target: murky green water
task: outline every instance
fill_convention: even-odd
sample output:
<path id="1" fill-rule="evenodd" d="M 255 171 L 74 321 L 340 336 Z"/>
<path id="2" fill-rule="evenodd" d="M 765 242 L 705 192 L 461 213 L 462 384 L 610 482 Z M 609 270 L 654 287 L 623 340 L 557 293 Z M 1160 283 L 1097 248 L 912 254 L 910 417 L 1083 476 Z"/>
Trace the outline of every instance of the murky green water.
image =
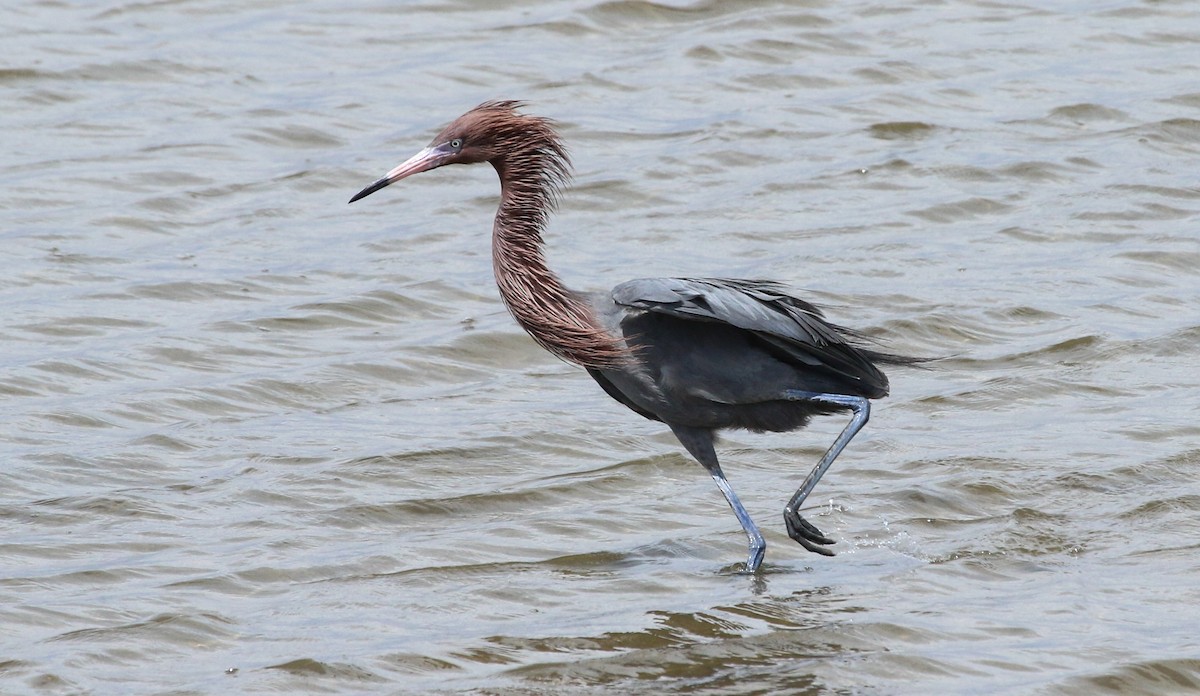
<path id="1" fill-rule="evenodd" d="M 440 693 L 520 694 L 805 693 L 1166 694 L 1200 689 L 1200 425 L 1200 184 L 1200 8 L 1189 2 L 914 2 L 688 3 L 608 2 L 278 3 L 195 2 L 13 5 L 1 20 L 0 227 L 7 262 L 0 283 L 0 692 L 17 694 Z M 488 98 L 521 98 L 562 123 L 577 165 L 577 184 L 550 228 L 550 260 L 573 287 L 599 289 L 642 275 L 720 275 L 782 279 L 900 352 L 950 356 L 931 371 L 892 370 L 893 393 L 815 492 L 810 518 L 839 541 L 835 559 L 807 554 L 784 535 L 781 506 L 844 422 L 832 417 L 791 435 L 729 434 L 721 451 L 727 473 L 768 536 L 766 571 L 756 579 L 722 571 L 744 557 L 744 536 L 709 478 L 664 430 L 609 400 L 585 374 L 542 353 L 506 316 L 492 283 L 488 236 L 498 188 L 489 168 L 456 168 L 420 176 L 347 208 L 346 198 L 418 148 L 446 121 Z"/>

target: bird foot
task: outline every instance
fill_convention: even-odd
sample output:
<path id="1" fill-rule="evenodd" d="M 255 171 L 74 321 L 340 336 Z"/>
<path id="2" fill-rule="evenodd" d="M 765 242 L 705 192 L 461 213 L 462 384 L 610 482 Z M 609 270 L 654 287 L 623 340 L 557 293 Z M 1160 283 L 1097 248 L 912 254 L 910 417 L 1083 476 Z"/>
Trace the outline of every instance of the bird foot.
<path id="1" fill-rule="evenodd" d="M 748 557 L 744 570 L 745 574 L 754 574 L 758 572 L 761 566 L 765 554 L 766 548 L 765 541 L 756 545 L 752 543 L 750 546 Z"/>
<path id="2" fill-rule="evenodd" d="M 789 536 L 809 551 L 827 556 L 835 556 L 834 551 L 823 547 L 836 543 L 833 539 L 826 537 L 821 531 L 790 508 L 785 508 L 784 515 L 785 525 Z"/>

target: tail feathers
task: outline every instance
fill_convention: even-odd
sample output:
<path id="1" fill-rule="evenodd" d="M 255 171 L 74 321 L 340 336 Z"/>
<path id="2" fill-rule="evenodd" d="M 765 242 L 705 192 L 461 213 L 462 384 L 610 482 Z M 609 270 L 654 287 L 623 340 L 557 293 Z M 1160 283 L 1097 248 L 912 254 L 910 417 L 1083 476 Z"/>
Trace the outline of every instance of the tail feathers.
<path id="1" fill-rule="evenodd" d="M 920 367 L 925 367 L 927 363 L 933 362 L 942 359 L 941 357 L 908 356 L 865 349 L 858 349 L 873 363 L 881 365 L 890 365 Z"/>

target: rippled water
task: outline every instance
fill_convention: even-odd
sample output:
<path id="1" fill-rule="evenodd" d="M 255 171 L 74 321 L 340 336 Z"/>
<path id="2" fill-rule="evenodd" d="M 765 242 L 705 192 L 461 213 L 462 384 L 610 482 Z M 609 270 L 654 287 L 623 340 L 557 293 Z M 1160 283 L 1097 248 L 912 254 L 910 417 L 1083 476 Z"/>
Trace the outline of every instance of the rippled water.
<path id="1" fill-rule="evenodd" d="M 159 3 L 25 3 L 5 10 L 0 211 L 4 250 L 0 442 L 0 693 L 376 693 L 865 693 L 1162 694 L 1200 689 L 1200 425 L 1200 184 L 1200 8 L 1189 2 L 596 2 L 285 3 L 196 1 Z M 665 430 L 612 402 L 581 372 L 541 352 L 504 314 L 492 282 L 487 236 L 498 187 L 489 168 L 456 168 L 420 176 L 347 208 L 346 198 L 422 145 L 446 121 L 487 98 L 522 98 L 562 123 L 576 160 L 577 183 L 550 229 L 550 259 L 572 286 L 597 289 L 649 275 L 728 275 L 782 279 L 902 353 L 949 356 L 929 371 L 892 370 L 893 393 L 814 493 L 811 519 L 839 541 L 835 559 L 808 554 L 784 536 L 781 505 L 843 424 L 833 417 L 790 435 L 729 434 L 721 450 L 727 473 L 768 537 L 766 569 L 757 579 L 727 572 L 744 554 L 744 537 L 711 481 Z"/>

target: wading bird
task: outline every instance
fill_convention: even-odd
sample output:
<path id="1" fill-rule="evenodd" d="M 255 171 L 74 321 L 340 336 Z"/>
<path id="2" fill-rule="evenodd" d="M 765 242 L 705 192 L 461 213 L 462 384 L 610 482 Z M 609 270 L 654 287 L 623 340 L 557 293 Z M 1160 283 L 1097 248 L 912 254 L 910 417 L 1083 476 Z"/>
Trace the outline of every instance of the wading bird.
<path id="1" fill-rule="evenodd" d="M 827 322 L 818 307 L 790 295 L 782 285 L 769 281 L 710 278 L 657 278 L 626 281 L 606 293 L 585 293 L 568 289 L 545 263 L 542 232 L 570 175 L 569 157 L 551 120 L 519 113 L 520 101 L 490 101 L 472 109 L 445 127 L 426 147 L 350 198 L 350 204 L 408 176 L 450 164 L 491 163 L 501 180 L 501 197 L 492 233 L 494 274 L 501 296 L 512 316 L 540 345 L 563 360 L 583 366 L 607 394 L 644 417 L 666 423 L 689 453 L 711 474 L 750 540 L 746 572 L 758 571 L 767 547 L 762 535 L 724 476 L 714 449 L 716 432 L 730 428 L 776 432 L 792 431 L 805 426 L 812 416 L 849 410 L 852 418 L 785 507 L 784 520 L 789 536 L 811 552 L 834 556 L 826 546 L 835 543 L 799 514 L 800 506 L 837 456 L 869 419 L 870 401 L 888 395 L 888 380 L 875 364 L 910 364 L 919 360 L 865 349 L 854 332 Z"/>

